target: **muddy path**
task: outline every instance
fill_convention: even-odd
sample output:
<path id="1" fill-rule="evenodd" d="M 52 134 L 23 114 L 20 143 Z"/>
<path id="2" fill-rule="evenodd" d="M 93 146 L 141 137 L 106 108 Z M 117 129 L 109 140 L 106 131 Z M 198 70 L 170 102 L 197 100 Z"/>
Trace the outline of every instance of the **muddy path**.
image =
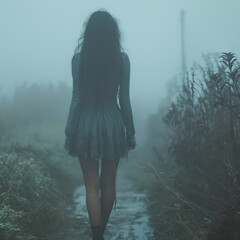
<path id="1" fill-rule="evenodd" d="M 147 197 L 145 193 L 136 188 L 135 184 L 119 171 L 117 177 L 117 202 L 116 211 L 113 207 L 104 237 L 107 240 L 153 240 L 153 230 L 150 225 L 149 220 L 149 214 L 147 208 Z M 47 237 L 46 240 L 91 240 L 91 235 L 90 224 L 88 219 L 88 215 L 85 200 L 85 188 L 83 184 L 75 189 L 73 203 L 68 207 L 69 215 L 69 219 L 65 227 L 61 229 L 58 233 L 55 233 Z"/>

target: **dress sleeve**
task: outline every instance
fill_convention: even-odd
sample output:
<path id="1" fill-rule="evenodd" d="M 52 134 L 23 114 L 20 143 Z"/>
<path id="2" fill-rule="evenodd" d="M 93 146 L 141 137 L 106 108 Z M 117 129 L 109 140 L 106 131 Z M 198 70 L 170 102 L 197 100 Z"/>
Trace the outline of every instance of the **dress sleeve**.
<path id="1" fill-rule="evenodd" d="M 126 129 L 127 136 L 134 136 L 135 134 L 135 129 L 133 120 L 133 116 L 131 107 L 130 98 L 130 61 L 128 55 L 125 53 L 123 53 L 123 61 L 124 69 L 122 78 L 120 82 L 119 98 L 119 102 L 123 119 Z"/>
<path id="2" fill-rule="evenodd" d="M 80 59 L 79 52 L 72 57 L 71 65 L 72 69 L 72 72 L 73 85 L 72 92 L 72 97 L 69 111 L 67 121 L 65 128 L 65 134 L 68 136 L 73 135 L 76 133 L 76 129 L 78 121 L 78 114 L 80 114 L 80 106 L 81 100 L 80 96 L 79 83 L 79 70 L 78 72 L 79 66 L 79 61 Z"/>

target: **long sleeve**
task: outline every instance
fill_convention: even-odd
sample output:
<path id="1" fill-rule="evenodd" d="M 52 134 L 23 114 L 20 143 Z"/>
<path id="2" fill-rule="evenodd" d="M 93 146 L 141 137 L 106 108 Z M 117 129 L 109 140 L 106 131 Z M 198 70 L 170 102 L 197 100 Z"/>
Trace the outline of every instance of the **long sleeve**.
<path id="1" fill-rule="evenodd" d="M 125 53 L 123 53 L 123 55 L 124 71 L 123 76 L 120 82 L 119 98 L 119 102 L 123 119 L 126 129 L 127 136 L 130 137 L 131 135 L 131 137 L 135 135 L 135 130 L 132 111 L 130 100 L 130 89 L 129 91 L 130 85 L 130 61 L 128 55 Z"/>
<path id="2" fill-rule="evenodd" d="M 73 135 L 77 132 L 75 132 L 77 126 L 78 120 L 78 114 L 80 114 L 80 109 L 79 109 L 81 101 L 79 87 L 79 70 L 78 72 L 79 66 L 80 56 L 79 52 L 72 57 L 71 65 L 72 67 L 72 76 L 73 82 L 72 97 L 69 112 L 67 122 L 65 129 L 65 134 L 68 136 Z"/>

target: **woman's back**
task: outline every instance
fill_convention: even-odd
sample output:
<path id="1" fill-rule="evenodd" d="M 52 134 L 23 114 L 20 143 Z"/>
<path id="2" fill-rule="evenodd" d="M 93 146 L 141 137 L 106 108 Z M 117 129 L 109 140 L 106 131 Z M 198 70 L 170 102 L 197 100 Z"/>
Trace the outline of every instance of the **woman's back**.
<path id="1" fill-rule="evenodd" d="M 90 84 L 86 85 L 85 89 L 81 93 L 81 73 L 80 69 L 81 61 L 81 57 L 80 53 L 75 54 L 72 59 L 73 94 L 73 98 L 69 112 L 69 116 L 65 130 L 67 136 L 66 140 L 65 147 L 72 156 L 81 156 L 85 158 L 103 158 L 105 157 L 115 159 L 121 157 L 128 157 L 128 137 L 134 136 L 135 132 L 129 93 L 130 83 L 130 61 L 128 55 L 123 52 L 121 53 L 123 64 L 123 75 L 122 73 L 119 83 L 117 80 L 119 76 L 112 71 L 110 76 L 104 85 L 101 85 L 101 90 L 100 95 L 97 87 Z"/>
<path id="2" fill-rule="evenodd" d="M 82 95 L 81 94 L 82 104 L 85 105 L 97 107 L 103 107 L 109 105 L 118 103 L 117 102 L 117 96 L 119 87 L 118 76 L 115 71 L 112 71 L 108 73 L 109 77 L 106 81 L 98 81 L 98 76 L 95 77 L 96 79 L 97 80 L 87 85 L 86 86 Z M 75 64 L 77 64 L 76 69 L 79 73 L 78 65 L 79 67 L 80 61 L 81 60 L 77 60 Z M 80 54 L 77 54 L 76 58 L 80 58 Z M 80 82 L 80 89 L 81 87 L 81 80 Z"/>

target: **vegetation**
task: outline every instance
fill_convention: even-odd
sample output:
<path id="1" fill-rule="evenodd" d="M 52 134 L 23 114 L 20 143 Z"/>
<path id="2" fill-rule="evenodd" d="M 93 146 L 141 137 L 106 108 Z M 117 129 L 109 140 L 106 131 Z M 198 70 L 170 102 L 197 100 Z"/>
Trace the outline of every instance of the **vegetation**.
<path id="1" fill-rule="evenodd" d="M 66 207 L 72 199 L 72 194 L 75 186 L 79 184 L 82 178 L 79 163 L 68 156 L 63 150 L 64 132 L 64 124 L 58 119 L 66 113 L 67 103 L 63 109 L 55 106 L 61 101 L 63 93 L 66 96 L 72 92 L 69 88 L 64 90 L 65 86 L 61 84 L 55 88 L 50 85 L 49 87 L 31 86 L 21 86 L 17 88 L 12 98 L 8 99 L 2 97 L 0 107 L 1 114 L 0 119 L 1 145 L 0 143 L 0 239 L 8 240 L 17 239 L 44 239 L 45 235 L 67 224 L 68 220 Z"/>
<path id="2" fill-rule="evenodd" d="M 175 99 L 166 110 L 160 111 L 161 119 L 160 125 L 168 126 L 167 141 L 154 150 L 158 152 L 164 151 L 165 155 L 158 156 L 158 167 L 153 168 L 159 182 L 152 193 L 151 198 L 157 200 L 152 205 L 152 221 L 155 227 L 157 239 L 207 239 L 211 240 L 240 239 L 240 233 L 239 229 L 240 223 L 240 160 L 240 68 L 234 53 L 223 53 L 220 57 L 220 63 L 212 60 L 209 55 L 205 57 L 206 67 L 198 66 L 192 70 L 191 76 L 188 75 Z M 159 173 L 160 169 L 167 172 L 171 172 L 167 179 Z M 168 144 L 168 153 L 162 148 Z M 173 169 L 169 170 L 168 159 Z M 166 195 L 161 194 L 165 190 Z"/>

